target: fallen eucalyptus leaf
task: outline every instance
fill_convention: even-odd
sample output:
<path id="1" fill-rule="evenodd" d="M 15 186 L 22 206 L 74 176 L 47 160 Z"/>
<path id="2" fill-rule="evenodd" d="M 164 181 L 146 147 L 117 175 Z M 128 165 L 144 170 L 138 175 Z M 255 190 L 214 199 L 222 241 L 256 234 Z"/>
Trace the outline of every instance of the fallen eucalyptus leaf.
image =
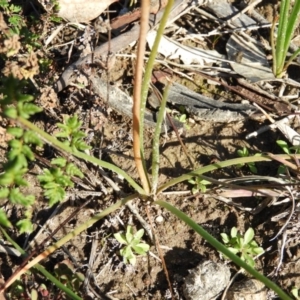
<path id="1" fill-rule="evenodd" d="M 204 50 L 193 47 L 185 46 L 164 36 L 163 36 L 160 42 L 158 52 L 164 56 L 169 59 L 179 59 L 186 65 L 197 64 L 203 66 L 214 63 L 224 57 L 215 50 Z M 152 49 L 156 35 L 156 31 L 150 31 L 147 36 L 147 41 L 150 48 Z"/>
<path id="2" fill-rule="evenodd" d="M 111 4 L 118 0 L 58 0 L 57 2 L 59 7 L 59 11 L 57 15 L 62 18 L 70 22 L 86 23 L 96 18 Z M 46 11 L 52 10 L 53 5 L 49 6 L 49 1 L 42 0 L 38 0 L 40 4 L 44 7 Z"/>

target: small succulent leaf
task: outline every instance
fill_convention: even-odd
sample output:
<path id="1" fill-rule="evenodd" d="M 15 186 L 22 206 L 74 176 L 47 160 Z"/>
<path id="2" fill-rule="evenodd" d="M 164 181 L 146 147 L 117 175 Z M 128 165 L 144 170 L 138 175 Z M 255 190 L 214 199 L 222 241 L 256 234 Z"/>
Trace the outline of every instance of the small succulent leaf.
<path id="1" fill-rule="evenodd" d="M 34 100 L 34 97 L 32 95 L 22 94 L 18 94 L 17 99 L 18 97 L 18 102 L 25 102 L 23 103 L 27 102 L 30 102 Z"/>
<path id="2" fill-rule="evenodd" d="M 133 254 L 131 247 L 127 246 L 125 247 L 124 248 L 124 257 L 125 255 L 127 259 L 128 259 L 134 256 L 134 252 Z"/>
<path id="3" fill-rule="evenodd" d="M 257 174 L 258 171 L 254 163 L 252 164 L 253 163 L 249 163 L 248 166 L 250 170 L 253 174 Z"/>
<path id="4" fill-rule="evenodd" d="M 54 165 L 61 167 L 65 167 L 67 163 L 67 160 L 65 158 L 61 157 L 56 157 L 58 158 L 55 158 L 51 160 L 51 164 Z"/>
<path id="5" fill-rule="evenodd" d="M 299 291 L 297 287 L 293 287 L 291 291 L 291 294 L 298 300 L 299 298 Z"/>
<path id="6" fill-rule="evenodd" d="M 196 184 L 195 180 L 194 179 L 191 179 L 187 181 L 189 182 L 187 183 L 194 184 L 192 185 Z"/>
<path id="7" fill-rule="evenodd" d="M 236 242 L 236 243 L 240 250 L 241 248 L 242 250 L 244 243 L 244 238 L 240 236 L 238 236 Z"/>
<path id="8" fill-rule="evenodd" d="M 42 174 L 37 176 L 38 180 L 42 183 L 44 183 L 54 181 L 54 177 L 50 171 L 51 170 L 45 169 L 43 171 L 44 173 Z"/>
<path id="9" fill-rule="evenodd" d="M 279 147 L 287 154 L 290 154 L 289 146 L 287 142 L 282 140 L 277 140 L 276 142 Z"/>
<path id="10" fill-rule="evenodd" d="M 37 146 L 42 146 L 43 143 L 42 142 L 38 135 L 35 132 L 31 131 L 26 131 L 24 134 L 23 138 L 24 138 L 25 143 L 30 144 L 39 145 Z"/>
<path id="11" fill-rule="evenodd" d="M 128 243 L 132 243 L 131 242 L 133 239 L 133 228 L 129 225 L 128 224 L 126 231 L 125 237 Z"/>
<path id="12" fill-rule="evenodd" d="M 77 150 L 82 151 L 88 150 L 92 148 L 91 147 L 87 145 L 85 141 L 76 141 L 74 144 L 74 148 L 75 146 Z"/>
<path id="13" fill-rule="evenodd" d="M 14 107 L 6 107 L 3 111 L 4 115 L 9 118 L 14 119 L 16 119 L 18 117 L 18 113 L 16 108 Z"/>
<path id="14" fill-rule="evenodd" d="M 24 197 L 22 193 L 20 192 L 19 188 L 12 188 L 10 191 L 9 195 L 9 199 L 12 204 L 21 204 L 22 200 L 23 200 L 22 198 Z"/>
<path id="15" fill-rule="evenodd" d="M 21 170 L 20 169 L 24 167 L 26 168 L 26 173 L 27 171 L 28 163 L 26 157 L 23 153 L 20 153 L 16 158 L 16 162 L 19 166 L 18 165 L 19 170 L 18 174 L 21 174 Z M 24 145 L 23 149 L 26 148 L 28 146 Z M 27 150 L 25 149 L 25 153 Z"/>
<path id="16" fill-rule="evenodd" d="M 228 244 L 230 240 L 228 235 L 226 233 L 222 233 L 219 235 L 221 235 L 223 242 L 223 243 Z"/>
<path id="17" fill-rule="evenodd" d="M 5 173 L 0 175 L 0 185 L 5 186 L 7 186 L 13 184 L 14 180 L 14 174 L 10 172 L 5 172 Z"/>
<path id="18" fill-rule="evenodd" d="M 10 190 L 6 187 L 2 188 L 0 190 L 0 199 L 3 199 L 8 197 Z"/>
<path id="19" fill-rule="evenodd" d="M 60 186 L 55 182 L 49 182 L 44 184 L 43 183 L 43 188 L 46 189 L 55 189 Z"/>
<path id="20" fill-rule="evenodd" d="M 85 275 L 84 274 L 80 272 L 76 272 L 75 275 L 77 279 L 81 282 L 83 282 L 85 279 Z"/>
<path id="21" fill-rule="evenodd" d="M 137 231 L 134 235 L 134 239 L 138 240 L 142 240 L 141 239 L 144 234 L 144 229 L 141 229 Z"/>
<path id="22" fill-rule="evenodd" d="M 147 251 L 148 252 L 150 248 L 151 247 L 147 244 L 145 243 L 141 243 L 139 244 L 138 244 L 135 246 L 133 248 L 136 253 L 140 255 L 145 255 Z"/>
<path id="23" fill-rule="evenodd" d="M 207 188 L 206 186 L 201 184 L 200 187 L 201 192 L 204 193 L 206 192 Z"/>
<path id="24" fill-rule="evenodd" d="M 9 146 L 12 148 L 21 150 L 23 145 L 23 143 L 19 140 L 16 139 L 9 141 Z"/>
<path id="25" fill-rule="evenodd" d="M 203 179 L 201 179 L 200 183 L 203 185 L 207 185 L 211 184 L 211 182 L 207 180 Z"/>
<path id="26" fill-rule="evenodd" d="M 82 140 L 82 138 L 86 137 L 86 134 L 84 132 L 80 131 L 75 131 L 77 132 L 73 132 L 72 135 L 74 140 Z"/>
<path id="27" fill-rule="evenodd" d="M 125 248 L 120 249 L 120 254 L 122 257 L 126 257 L 125 256 L 127 250 L 127 247 L 123 247 Z"/>
<path id="28" fill-rule="evenodd" d="M 45 197 L 49 200 L 49 205 L 52 206 L 57 203 L 62 201 L 64 199 L 65 195 L 65 190 L 63 188 L 59 187 L 55 189 L 53 189 L 45 190 L 44 193 Z"/>
<path id="29" fill-rule="evenodd" d="M 253 257 L 245 253 L 244 253 L 242 257 L 241 258 L 249 265 L 253 267 L 254 267 L 255 263 Z"/>
<path id="30" fill-rule="evenodd" d="M 72 176 L 76 176 L 80 178 L 84 178 L 84 175 L 75 164 L 71 163 L 70 163 L 66 166 L 66 170 L 65 170 L 67 175 Z"/>
<path id="31" fill-rule="evenodd" d="M 16 224 L 19 229 L 19 230 L 21 234 L 24 233 L 31 233 L 33 230 L 33 226 L 32 222 L 28 219 L 24 219 L 19 221 L 18 220 L 17 224 Z"/>
<path id="32" fill-rule="evenodd" d="M 136 256 L 131 257 L 129 259 L 129 263 L 134 266 L 136 263 Z"/>
<path id="33" fill-rule="evenodd" d="M 133 238 L 130 244 L 131 247 L 135 247 L 137 245 L 141 242 L 140 239 L 137 239 Z"/>
<path id="34" fill-rule="evenodd" d="M 34 195 L 26 195 L 28 196 L 24 196 L 25 200 L 27 204 L 26 206 L 30 206 L 34 204 L 35 200 L 35 199 Z"/>
<path id="35" fill-rule="evenodd" d="M 232 247 L 228 247 L 228 250 L 235 254 L 239 253 L 239 249 Z"/>
<path id="36" fill-rule="evenodd" d="M 22 114 L 21 112 L 20 113 L 21 117 L 23 115 L 21 114 L 27 115 L 30 116 L 40 112 L 42 112 L 43 109 L 39 107 L 34 104 L 30 103 L 25 103 L 23 106 Z"/>
<path id="37" fill-rule="evenodd" d="M 6 227 L 11 227 L 11 225 L 10 221 L 9 221 L 7 216 L 3 209 L 0 208 L 0 224 Z"/>
<path id="38" fill-rule="evenodd" d="M 57 182 L 63 187 L 74 187 L 74 183 L 72 182 L 70 177 L 66 176 L 62 176 L 59 178 L 57 178 Z"/>
<path id="39" fill-rule="evenodd" d="M 23 145 L 22 152 L 30 161 L 34 161 L 35 159 L 35 157 L 31 149 L 28 145 Z"/>
<path id="40" fill-rule="evenodd" d="M 253 240 L 248 244 L 252 247 L 258 247 L 258 245 L 256 241 L 254 240 Z"/>
<path id="41" fill-rule="evenodd" d="M 62 132 L 58 132 L 55 134 L 56 138 L 68 138 L 70 135 L 70 133 L 66 131 L 60 131 Z"/>
<path id="42" fill-rule="evenodd" d="M 114 236 L 115 238 L 120 244 L 127 245 L 127 241 L 124 234 L 120 233 L 115 233 Z"/>
<path id="43" fill-rule="evenodd" d="M 81 127 L 82 123 L 83 122 L 78 120 L 78 116 L 76 115 L 67 119 L 66 124 L 68 127 L 74 131 L 80 130 L 78 129 Z"/>
<path id="44" fill-rule="evenodd" d="M 7 133 L 8 133 L 12 135 L 17 138 L 19 138 L 23 136 L 24 132 L 25 131 L 21 128 L 17 127 L 11 127 L 7 128 Z"/>
<path id="45" fill-rule="evenodd" d="M 236 227 L 232 227 L 231 232 L 231 234 L 230 234 L 232 238 L 238 237 L 237 236 L 237 228 Z"/>
<path id="46" fill-rule="evenodd" d="M 7 153 L 7 157 L 9 160 L 10 161 L 15 160 L 13 159 L 19 158 L 17 157 L 21 154 L 20 153 L 19 149 L 15 149 L 11 148 L 9 152 Z"/>
<path id="47" fill-rule="evenodd" d="M 15 186 L 16 185 L 21 186 L 29 186 L 29 184 L 27 180 L 23 178 L 23 177 L 22 173 L 21 175 L 16 175 L 14 179 Z"/>
<path id="48" fill-rule="evenodd" d="M 256 255 L 262 254 L 264 251 L 265 250 L 261 247 L 254 247 L 256 248 L 252 248 L 253 253 Z"/>
<path id="49" fill-rule="evenodd" d="M 38 292 L 34 289 L 32 289 L 31 292 L 30 299 L 33 300 L 38 300 Z"/>
<path id="50" fill-rule="evenodd" d="M 244 236 L 244 240 L 243 245 L 247 245 L 248 244 L 253 240 L 254 236 L 254 232 L 253 228 L 250 227 L 245 233 Z"/>

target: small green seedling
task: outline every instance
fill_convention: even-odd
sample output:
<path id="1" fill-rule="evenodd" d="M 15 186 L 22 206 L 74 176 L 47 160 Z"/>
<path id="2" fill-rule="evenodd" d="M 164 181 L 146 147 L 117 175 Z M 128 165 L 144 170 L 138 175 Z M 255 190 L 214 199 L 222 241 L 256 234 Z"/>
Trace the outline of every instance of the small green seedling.
<path id="1" fill-rule="evenodd" d="M 300 290 L 296 287 L 293 287 L 291 291 L 291 293 L 294 297 L 296 300 L 300 300 L 299 291 Z"/>
<path id="2" fill-rule="evenodd" d="M 187 115 L 183 113 L 184 114 L 180 114 L 175 117 L 175 119 L 177 119 L 180 123 L 184 124 L 185 129 L 189 130 L 190 129 L 190 125 L 189 127 L 187 120 Z"/>
<path id="3" fill-rule="evenodd" d="M 192 193 L 195 194 L 199 192 L 205 193 L 207 188 L 207 185 L 211 183 L 210 182 L 206 180 L 199 177 L 196 177 L 189 180 L 187 181 L 191 184 L 195 186 L 192 189 Z"/>
<path id="4" fill-rule="evenodd" d="M 124 263 L 127 264 L 128 262 L 132 265 L 135 265 L 136 261 L 136 254 L 141 255 L 145 255 L 147 251 L 148 252 L 150 247 L 148 244 L 144 243 L 141 242 L 141 239 L 144 234 L 144 230 L 142 229 L 141 229 L 134 234 L 133 232 L 133 228 L 129 225 L 128 225 L 126 230 L 126 234 L 120 232 L 115 234 L 114 235 L 114 236 L 120 244 L 124 245 L 124 246 L 120 251 L 120 253 L 123 258 Z"/>
<path id="5" fill-rule="evenodd" d="M 237 153 L 239 157 L 247 157 L 249 156 L 249 152 L 247 148 L 246 147 L 242 147 L 244 148 L 242 149 L 237 150 Z M 246 164 L 248 166 L 250 170 L 253 174 L 257 174 L 257 169 L 254 162 L 251 162 Z M 239 168 L 242 168 L 245 164 L 240 164 L 236 166 Z"/>
<path id="6" fill-rule="evenodd" d="M 298 146 L 291 146 L 285 141 L 281 140 L 277 140 L 276 142 L 279 147 L 283 150 L 283 152 L 289 155 L 295 154 L 299 154 L 300 152 L 300 147 Z M 280 174 L 285 174 L 287 170 L 287 166 L 286 166 L 282 164 L 278 167 L 277 173 Z"/>
<path id="7" fill-rule="evenodd" d="M 54 272 L 57 278 L 66 286 L 70 289 L 79 293 L 80 287 L 84 281 L 85 277 L 81 272 L 76 272 L 74 267 L 70 261 L 69 260 L 65 260 L 55 265 L 54 270 Z"/>
<path id="8" fill-rule="evenodd" d="M 226 246 L 232 253 L 236 254 L 240 254 L 240 258 L 246 262 L 246 263 L 252 267 L 254 267 L 255 263 L 254 260 L 254 256 L 255 256 L 264 252 L 263 248 L 258 246 L 258 244 L 253 240 L 254 236 L 254 232 L 253 228 L 249 228 L 243 236 L 238 232 L 236 227 L 233 227 L 231 230 L 230 236 L 224 233 L 220 233 L 223 241 Z"/>
<path id="9" fill-rule="evenodd" d="M 284 153 L 289 154 L 299 154 L 300 152 L 300 147 L 298 146 L 291 146 L 285 141 L 281 140 L 277 140 L 276 142 L 278 146 L 282 149 Z"/>

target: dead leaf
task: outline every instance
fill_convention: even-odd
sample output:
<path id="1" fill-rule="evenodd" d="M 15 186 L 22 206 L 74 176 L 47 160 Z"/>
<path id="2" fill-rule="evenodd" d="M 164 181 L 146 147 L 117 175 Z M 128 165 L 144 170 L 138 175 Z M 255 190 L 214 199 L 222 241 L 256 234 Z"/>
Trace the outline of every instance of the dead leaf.
<path id="1" fill-rule="evenodd" d="M 100 15 L 108 6 L 118 0 L 59 0 L 59 9 L 58 16 L 71 22 L 86 23 L 94 19 Z"/>

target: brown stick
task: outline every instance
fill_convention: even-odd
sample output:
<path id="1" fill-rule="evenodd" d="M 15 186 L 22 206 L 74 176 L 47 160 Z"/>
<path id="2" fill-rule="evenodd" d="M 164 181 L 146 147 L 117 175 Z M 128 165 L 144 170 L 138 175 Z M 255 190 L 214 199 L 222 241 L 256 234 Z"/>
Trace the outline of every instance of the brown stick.
<path id="1" fill-rule="evenodd" d="M 146 40 L 146 36 L 148 31 L 148 25 L 150 9 L 150 0 L 143 0 L 141 5 L 141 21 L 139 37 L 137 56 L 136 67 L 133 96 L 134 101 L 133 108 L 133 145 L 134 157 L 136 166 L 141 182 L 146 194 L 150 194 L 150 188 L 149 183 L 146 172 L 144 168 L 143 159 L 141 155 L 141 150 L 140 127 L 141 93 L 143 71 L 145 51 Z"/>

